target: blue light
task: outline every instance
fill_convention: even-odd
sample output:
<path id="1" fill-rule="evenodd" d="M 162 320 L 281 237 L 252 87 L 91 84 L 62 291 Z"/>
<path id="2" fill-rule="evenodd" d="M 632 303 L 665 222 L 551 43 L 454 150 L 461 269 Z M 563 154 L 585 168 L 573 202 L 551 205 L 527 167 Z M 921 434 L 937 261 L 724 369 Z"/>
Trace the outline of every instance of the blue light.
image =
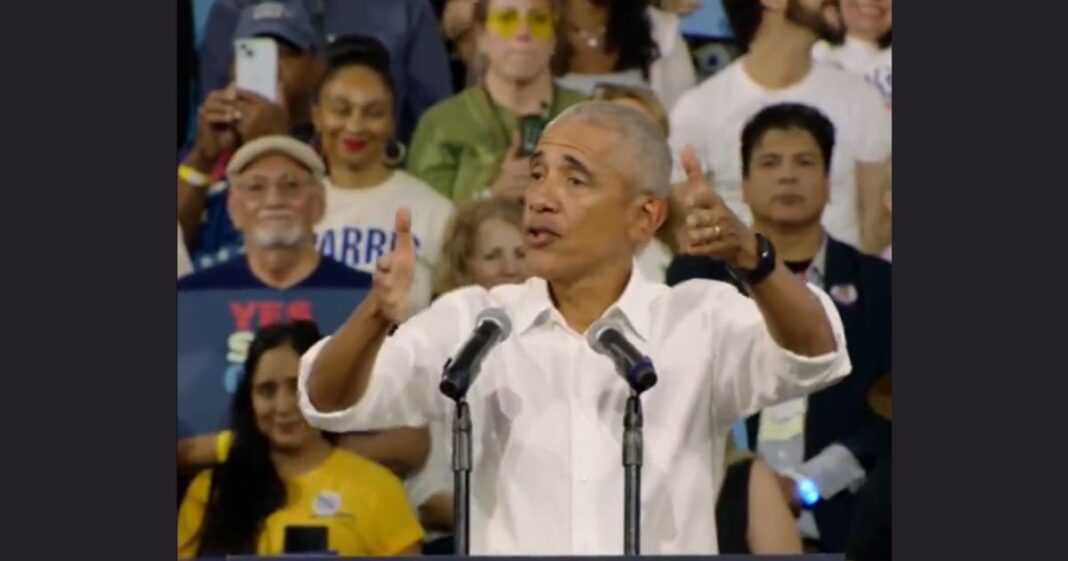
<path id="1" fill-rule="evenodd" d="M 797 489 L 798 495 L 803 505 L 809 507 L 817 503 L 821 497 L 817 486 L 812 480 L 805 478 L 807 479 L 802 479 L 797 482 Z"/>

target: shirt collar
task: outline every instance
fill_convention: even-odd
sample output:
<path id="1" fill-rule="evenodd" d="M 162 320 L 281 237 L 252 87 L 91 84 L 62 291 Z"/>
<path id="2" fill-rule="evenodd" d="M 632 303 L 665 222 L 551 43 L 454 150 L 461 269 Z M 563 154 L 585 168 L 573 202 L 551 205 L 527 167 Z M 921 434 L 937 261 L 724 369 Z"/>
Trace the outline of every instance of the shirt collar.
<path id="1" fill-rule="evenodd" d="M 650 305 L 657 294 L 656 289 L 658 285 L 645 278 L 635 260 L 632 265 L 630 278 L 620 298 L 607 309 L 602 318 L 613 317 L 624 321 L 628 327 L 642 339 L 648 341 L 650 337 L 651 327 Z M 548 283 L 544 279 L 535 277 L 527 281 L 527 294 L 522 300 L 514 315 L 517 333 L 523 333 L 543 323 L 554 316 L 562 324 L 563 319 L 553 305 L 550 297 Z"/>
<path id="2" fill-rule="evenodd" d="M 828 236 L 824 232 L 819 249 L 813 259 L 805 275 L 805 280 L 810 283 L 821 287 L 824 285 L 826 274 L 826 256 L 828 241 Z"/>

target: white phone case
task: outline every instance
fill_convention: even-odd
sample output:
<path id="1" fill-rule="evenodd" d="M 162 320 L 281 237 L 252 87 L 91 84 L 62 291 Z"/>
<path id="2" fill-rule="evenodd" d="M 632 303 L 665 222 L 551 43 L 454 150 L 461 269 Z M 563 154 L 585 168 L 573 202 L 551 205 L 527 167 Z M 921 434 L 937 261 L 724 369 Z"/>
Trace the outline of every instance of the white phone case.
<path id="1" fill-rule="evenodd" d="M 277 102 L 277 64 L 278 56 L 277 45 L 273 40 L 265 38 L 235 40 L 236 85 L 239 90 L 255 93 L 269 100 Z"/>

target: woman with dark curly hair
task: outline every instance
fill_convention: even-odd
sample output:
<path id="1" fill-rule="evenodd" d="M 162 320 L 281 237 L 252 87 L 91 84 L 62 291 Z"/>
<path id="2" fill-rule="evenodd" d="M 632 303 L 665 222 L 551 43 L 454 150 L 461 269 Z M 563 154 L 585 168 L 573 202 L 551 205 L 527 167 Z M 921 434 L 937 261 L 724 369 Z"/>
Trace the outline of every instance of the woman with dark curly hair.
<path id="1" fill-rule="evenodd" d="M 564 75 L 556 81 L 562 86 L 590 95 L 598 83 L 612 83 L 631 86 L 642 86 L 652 89 L 669 112 L 684 91 L 696 86 L 696 76 L 689 50 L 681 34 L 677 15 L 650 6 L 648 0 L 567 0 L 565 12 L 566 41 L 562 41 L 559 73 Z"/>

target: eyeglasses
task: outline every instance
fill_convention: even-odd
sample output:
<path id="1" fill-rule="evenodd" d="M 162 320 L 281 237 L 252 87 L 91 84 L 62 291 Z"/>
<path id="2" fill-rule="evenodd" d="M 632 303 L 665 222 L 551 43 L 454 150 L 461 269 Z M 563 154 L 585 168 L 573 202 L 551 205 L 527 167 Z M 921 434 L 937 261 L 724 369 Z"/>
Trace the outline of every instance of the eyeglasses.
<path id="1" fill-rule="evenodd" d="M 246 180 L 239 180 L 232 186 L 243 196 L 257 202 L 265 199 L 272 183 L 277 191 L 280 198 L 289 201 L 296 200 L 308 194 L 317 183 L 312 178 L 304 178 L 286 175 L 272 182 L 264 178 L 254 178 Z"/>
<path id="2" fill-rule="evenodd" d="M 530 35 L 533 39 L 540 40 L 552 39 L 555 35 L 555 26 L 559 17 L 550 12 L 535 10 L 528 11 L 523 17 L 516 9 L 491 10 L 487 17 L 487 29 L 496 36 L 506 39 L 511 39 L 519 34 L 524 20 Z"/>

